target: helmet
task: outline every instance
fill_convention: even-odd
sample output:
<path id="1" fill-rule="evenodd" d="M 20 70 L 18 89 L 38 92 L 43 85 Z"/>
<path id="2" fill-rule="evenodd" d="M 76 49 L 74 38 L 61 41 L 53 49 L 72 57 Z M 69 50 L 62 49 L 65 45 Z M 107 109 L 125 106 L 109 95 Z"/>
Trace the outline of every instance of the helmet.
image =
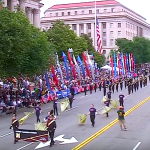
<path id="1" fill-rule="evenodd" d="M 121 106 L 119 106 L 119 109 L 123 109 L 123 107 Z"/>

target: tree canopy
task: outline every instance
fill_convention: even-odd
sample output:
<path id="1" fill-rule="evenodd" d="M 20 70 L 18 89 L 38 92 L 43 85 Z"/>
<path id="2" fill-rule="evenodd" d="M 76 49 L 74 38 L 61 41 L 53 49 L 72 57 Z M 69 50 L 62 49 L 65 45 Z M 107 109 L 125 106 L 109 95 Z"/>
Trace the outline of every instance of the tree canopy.
<path id="1" fill-rule="evenodd" d="M 39 73 L 43 71 L 48 68 L 49 62 L 49 58 L 52 53 L 49 52 L 51 52 L 50 45 L 48 41 L 47 36 L 37 28 L 30 24 L 29 20 L 26 17 L 23 12 L 18 12 L 16 13 L 9 10 L 5 8 L 1 8 L 3 9 L 0 9 L 0 75 L 1 77 L 8 76 L 17 76 L 21 73 L 25 75 L 30 76 Z"/>
<path id="2" fill-rule="evenodd" d="M 62 51 L 64 51 L 66 53 L 69 48 L 72 48 L 74 52 L 75 56 L 79 55 L 79 54 L 87 49 L 87 43 L 82 37 L 78 37 L 76 33 L 72 30 L 71 31 L 70 26 L 66 25 L 63 21 L 57 20 L 58 21 L 54 22 L 52 28 L 46 32 L 46 33 L 48 37 L 49 42 L 53 44 L 55 50 L 58 54 L 61 59 L 62 55 Z"/>
<path id="3" fill-rule="evenodd" d="M 136 63 L 145 63 L 150 62 L 150 40 L 143 37 L 135 37 L 134 36 L 133 41 L 125 39 L 117 39 L 116 41 L 116 45 L 120 48 L 118 49 L 120 52 L 127 53 L 134 53 L 132 54 L 136 57 L 135 58 Z"/>

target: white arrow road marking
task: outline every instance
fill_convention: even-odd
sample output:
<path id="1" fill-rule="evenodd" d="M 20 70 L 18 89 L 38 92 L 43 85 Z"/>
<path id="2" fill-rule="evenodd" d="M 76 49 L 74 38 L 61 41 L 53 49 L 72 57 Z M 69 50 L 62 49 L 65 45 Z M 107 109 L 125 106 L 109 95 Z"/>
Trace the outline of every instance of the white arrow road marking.
<path id="1" fill-rule="evenodd" d="M 14 132 L 11 132 L 0 136 L 0 138 L 2 138 L 9 135 L 13 133 Z"/>
<path id="2" fill-rule="evenodd" d="M 138 148 L 141 143 L 140 141 L 134 148 L 133 150 L 136 150 Z"/>
<path id="3" fill-rule="evenodd" d="M 63 142 L 59 144 L 66 144 L 79 142 L 73 137 L 70 139 L 66 139 L 62 138 L 66 135 L 59 135 L 58 137 L 54 138 L 54 141 L 58 141 Z M 43 142 L 39 142 L 41 143 L 34 149 L 37 149 L 49 146 L 50 145 L 50 141 L 48 141 L 44 143 Z"/>
<path id="4" fill-rule="evenodd" d="M 35 142 L 32 142 L 16 150 L 20 150 L 23 149 L 28 146 L 34 143 Z"/>

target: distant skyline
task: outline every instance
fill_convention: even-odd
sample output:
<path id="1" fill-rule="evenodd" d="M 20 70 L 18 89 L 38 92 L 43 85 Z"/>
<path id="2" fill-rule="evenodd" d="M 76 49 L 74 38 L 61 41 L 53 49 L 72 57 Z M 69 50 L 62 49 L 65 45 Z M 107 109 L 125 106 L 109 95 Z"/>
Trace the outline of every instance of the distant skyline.
<path id="1" fill-rule="evenodd" d="M 148 23 L 150 24 L 150 10 L 149 3 L 150 5 L 150 0 L 141 0 L 143 1 L 139 0 L 115 0 L 117 1 L 130 9 L 134 11 L 145 18 L 146 18 Z M 44 11 L 54 5 L 61 4 L 73 3 L 86 2 L 95 1 L 93 0 L 55 0 L 57 1 L 53 0 L 55 1 L 49 0 L 44 0 L 40 1 L 45 5 L 41 8 L 41 17 L 45 16 L 44 15 Z"/>

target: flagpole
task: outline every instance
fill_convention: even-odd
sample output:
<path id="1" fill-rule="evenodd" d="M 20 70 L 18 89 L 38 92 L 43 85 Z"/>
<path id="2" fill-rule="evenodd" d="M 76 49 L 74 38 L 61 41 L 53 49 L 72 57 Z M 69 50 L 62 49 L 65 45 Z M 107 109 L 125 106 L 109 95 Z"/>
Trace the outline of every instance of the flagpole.
<path id="1" fill-rule="evenodd" d="M 96 0 L 95 1 L 95 49 L 97 52 L 97 38 L 96 25 Z"/>

